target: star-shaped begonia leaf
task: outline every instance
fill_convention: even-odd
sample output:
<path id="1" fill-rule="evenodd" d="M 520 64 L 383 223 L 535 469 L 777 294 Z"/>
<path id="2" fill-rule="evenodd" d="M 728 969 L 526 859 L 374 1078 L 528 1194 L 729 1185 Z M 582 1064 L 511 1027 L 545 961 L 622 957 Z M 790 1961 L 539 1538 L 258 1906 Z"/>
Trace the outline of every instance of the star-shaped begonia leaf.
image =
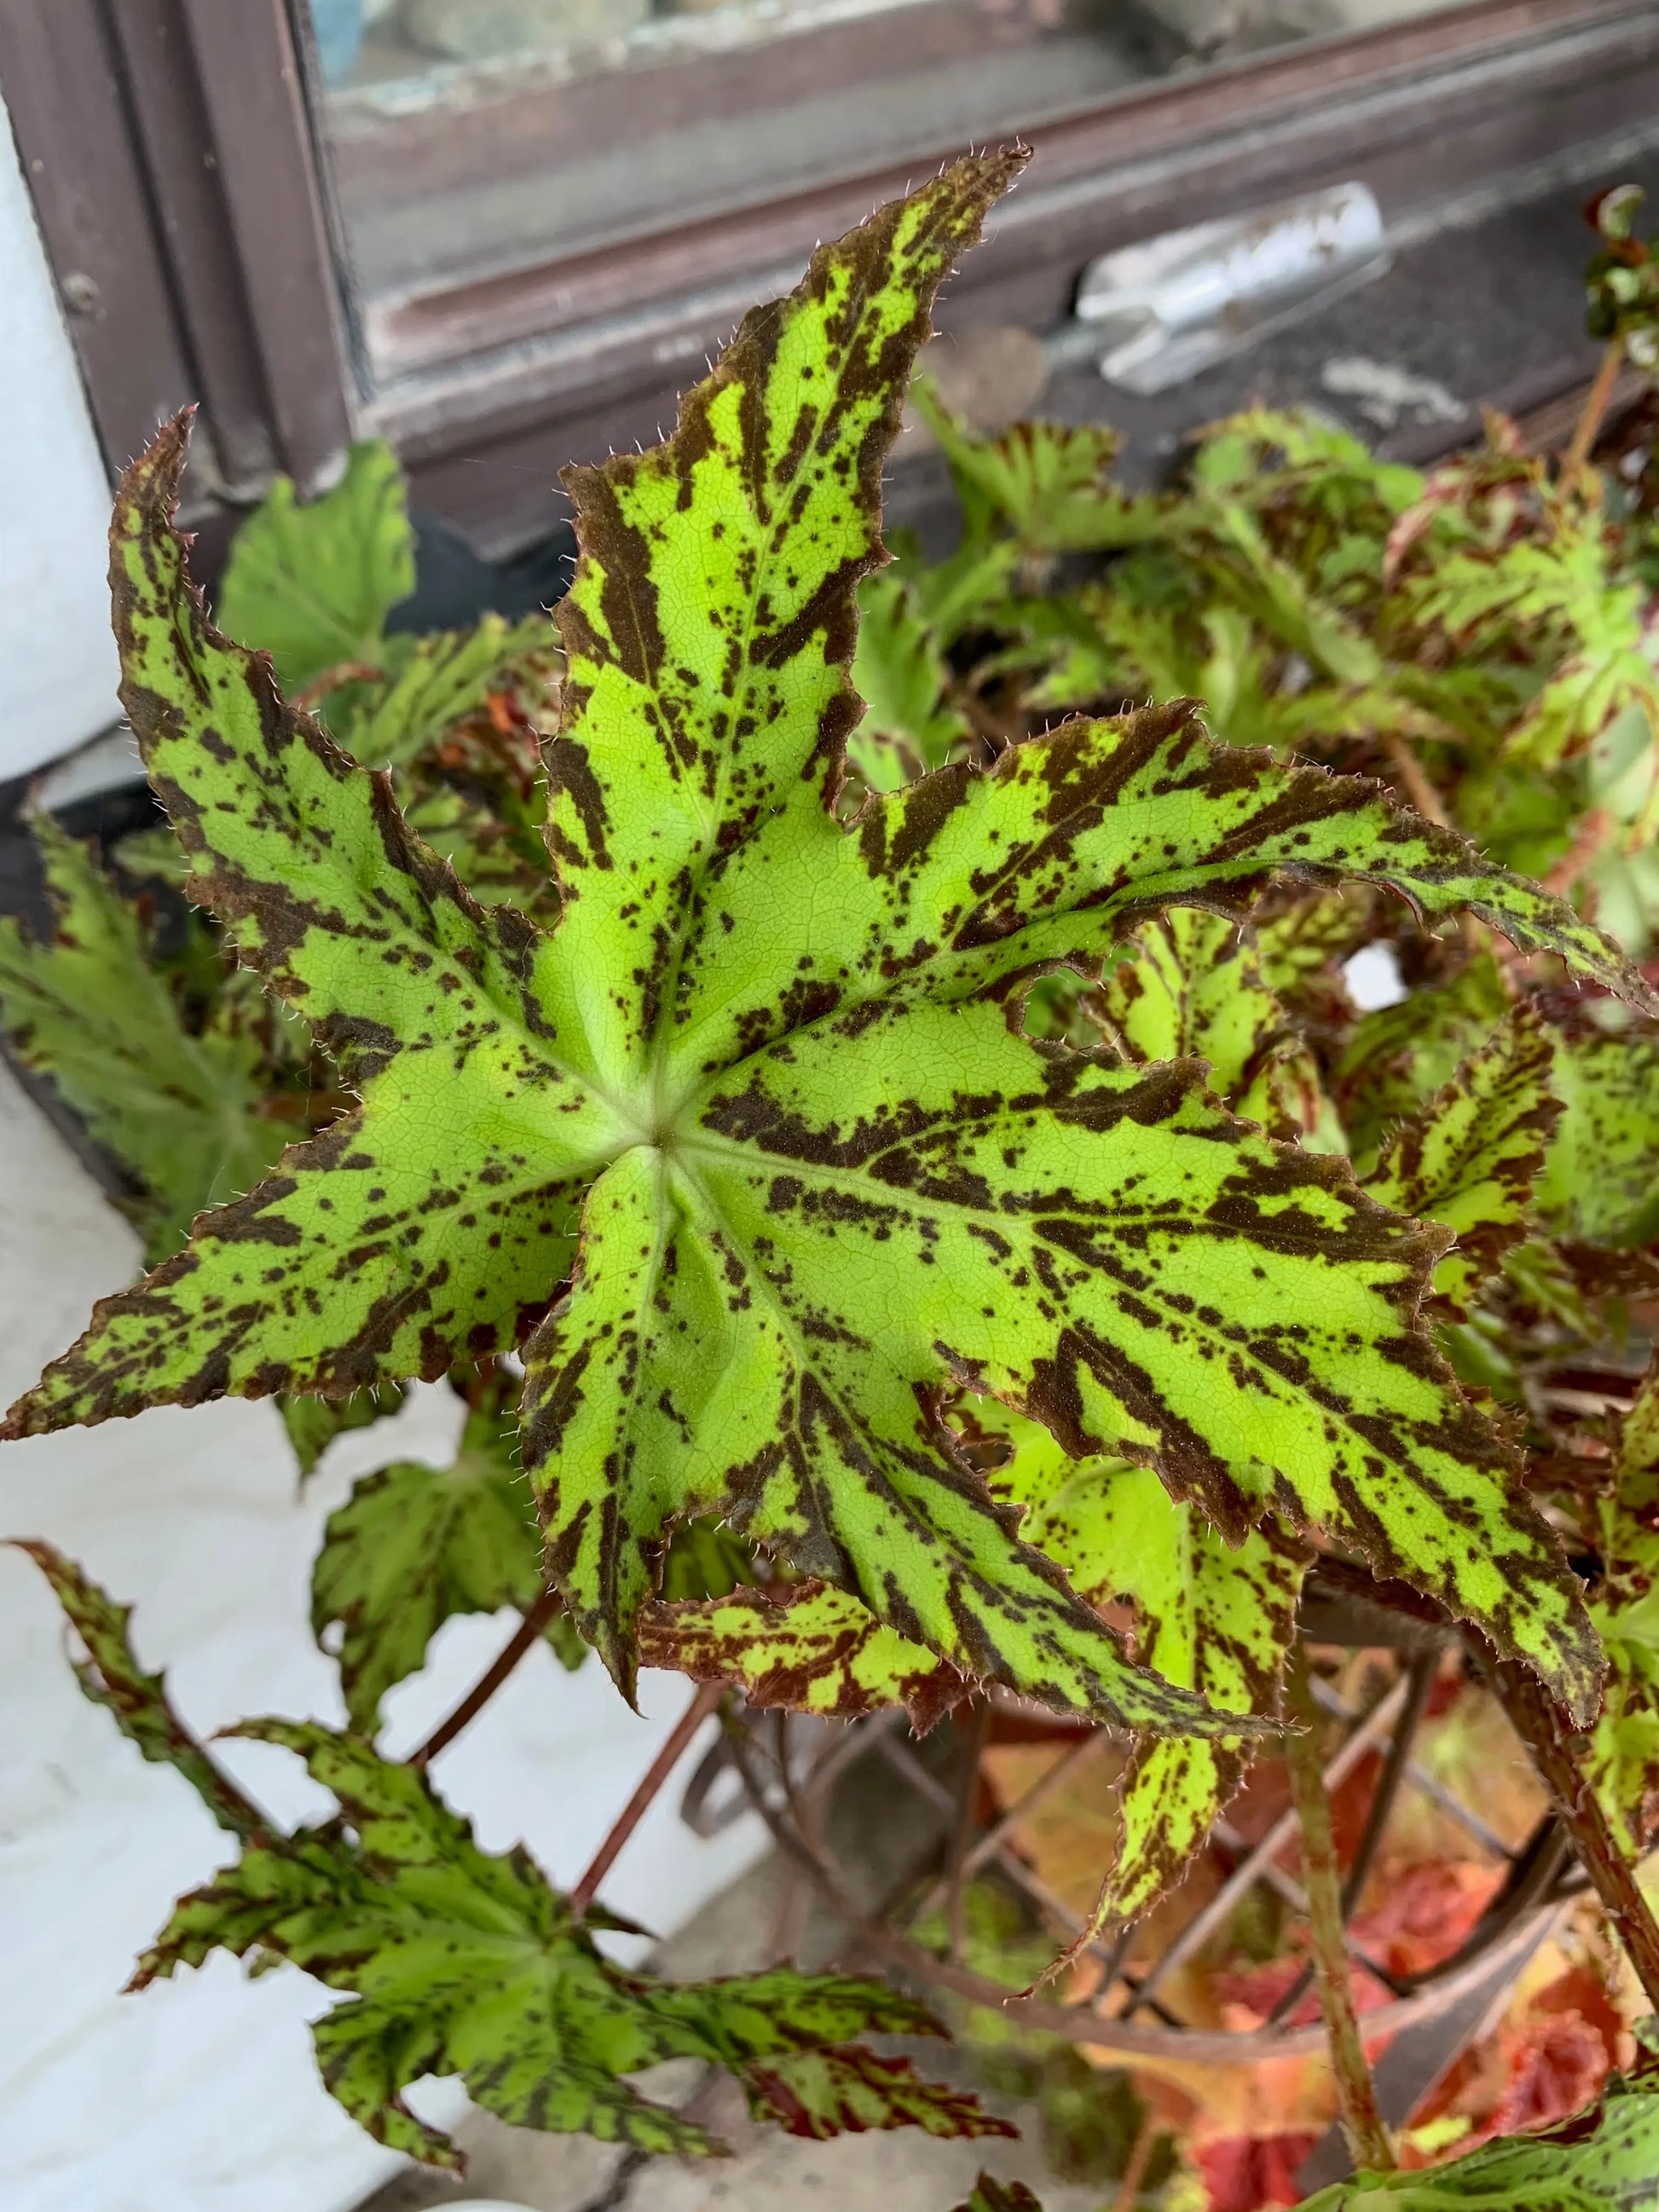
<path id="1" fill-rule="evenodd" d="M 1090 968 L 1122 931 L 1170 902 L 1236 908 L 1272 878 L 1370 878 L 1435 913 L 1466 907 L 1527 947 L 1640 994 L 1615 948 L 1557 900 L 1390 805 L 1376 786 L 1213 745 L 1189 703 L 1060 726 L 980 769 L 955 765 L 839 819 L 858 580 L 880 559 L 879 475 L 935 289 L 1021 163 L 1018 155 L 965 160 L 817 255 L 797 292 L 751 314 L 663 447 L 568 474 L 583 552 L 562 618 L 568 665 L 547 831 L 563 902 L 556 929 L 477 904 L 400 818 L 384 779 L 362 771 L 206 621 L 170 520 L 185 428 L 176 423 L 127 475 L 114 526 L 112 568 L 127 707 L 204 901 L 337 1058 L 363 1102 L 238 1203 L 202 1218 L 187 1250 L 96 1311 L 91 1329 L 12 1413 L 15 1434 L 230 1392 L 344 1391 L 497 1352 L 556 1299 L 526 1345 L 525 1463 L 540 1494 L 550 1569 L 578 1625 L 631 1688 L 638 1620 L 673 1522 L 710 1511 L 973 1674 L 1152 1733 L 1245 1726 L 1126 1663 L 1116 1640 L 957 1454 L 935 1412 L 939 1393 L 962 1385 L 1034 1410 L 1079 1457 L 1110 1447 L 1152 1464 L 1233 1538 L 1269 1510 L 1300 1527 L 1335 1521 L 1388 1571 L 1414 1575 L 1585 1709 L 1597 1678 L 1593 1637 L 1499 1442 L 1460 1397 L 1415 1322 L 1443 1240 L 1364 1199 L 1342 1163 L 1276 1144 L 1215 1103 L 1195 1060 L 1139 1066 L 1031 1043 L 1020 1029 L 1023 980 L 1062 961 Z"/>

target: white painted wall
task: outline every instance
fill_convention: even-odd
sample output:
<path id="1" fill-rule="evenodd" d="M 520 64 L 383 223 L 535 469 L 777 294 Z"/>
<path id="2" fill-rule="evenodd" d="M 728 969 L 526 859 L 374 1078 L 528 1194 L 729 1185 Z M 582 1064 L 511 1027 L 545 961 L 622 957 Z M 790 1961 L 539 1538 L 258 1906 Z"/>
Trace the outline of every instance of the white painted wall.
<path id="1" fill-rule="evenodd" d="M 0 781 L 13 778 L 74 747 L 114 721 L 119 713 L 105 576 L 110 490 L 4 108 L 0 106 Z"/>

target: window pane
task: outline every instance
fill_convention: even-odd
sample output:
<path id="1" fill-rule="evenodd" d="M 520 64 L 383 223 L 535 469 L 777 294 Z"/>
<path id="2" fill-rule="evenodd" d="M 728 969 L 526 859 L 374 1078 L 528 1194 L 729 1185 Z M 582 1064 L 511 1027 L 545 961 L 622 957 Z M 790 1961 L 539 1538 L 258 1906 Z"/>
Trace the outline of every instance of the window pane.
<path id="1" fill-rule="evenodd" d="M 324 109 L 359 292 L 370 304 L 486 278 L 781 197 L 913 155 L 919 159 L 1086 109 L 1173 73 L 1260 56 L 1290 44 L 1449 11 L 1452 0 L 309 0 L 325 83 Z"/>

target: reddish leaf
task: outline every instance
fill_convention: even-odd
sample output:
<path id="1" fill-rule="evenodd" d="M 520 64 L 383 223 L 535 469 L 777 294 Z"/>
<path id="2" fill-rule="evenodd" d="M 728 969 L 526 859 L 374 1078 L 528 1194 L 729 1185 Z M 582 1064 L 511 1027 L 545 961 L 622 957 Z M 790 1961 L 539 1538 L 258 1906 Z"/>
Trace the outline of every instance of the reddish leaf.
<path id="1" fill-rule="evenodd" d="M 1575 2013 L 1601 2034 L 1610 2067 L 1618 2065 L 1628 2027 L 1601 1978 L 1586 1965 L 1573 1966 L 1532 1998 L 1532 2010 L 1547 2015 Z"/>
<path id="2" fill-rule="evenodd" d="M 1550 2016 L 1527 2030 L 1511 2054 L 1509 2083 L 1489 2124 L 1491 2134 L 1501 2136 L 1544 2126 L 1580 2109 L 1597 2095 L 1611 2068 L 1601 2032 L 1573 2010 Z"/>
<path id="3" fill-rule="evenodd" d="M 916 2125 L 931 2135 L 951 2137 L 1017 2136 L 1018 2129 L 984 2110 L 972 2094 L 921 2079 L 908 2059 L 883 2057 L 860 2045 L 831 2050 L 799 2051 L 741 2069 L 754 2118 L 775 2121 L 791 2135 L 820 2141 L 841 2133 Z"/>
<path id="4" fill-rule="evenodd" d="M 1361 1948 L 1396 1975 L 1412 1975 L 1437 1965 L 1457 1949 L 1488 1902 L 1499 1878 L 1493 1871 L 1463 1862 L 1432 1860 L 1389 1870 L 1385 1880 L 1373 1883 L 1374 1905 L 1353 1918 L 1352 1931 Z"/>
<path id="5" fill-rule="evenodd" d="M 1263 2021 L 1302 1973 L 1307 1962 L 1300 1954 L 1279 1958 L 1262 1965 L 1241 1970 L 1217 1972 L 1211 1978 L 1211 1990 L 1219 2002 L 1244 2008 Z M 1357 2011 L 1363 2014 L 1390 2002 L 1393 1992 L 1362 1966 L 1355 1965 L 1350 1977 Z M 1311 1986 L 1291 2016 L 1291 2025 L 1310 2025 L 1322 2017 L 1318 1997 Z"/>
<path id="6" fill-rule="evenodd" d="M 1264 2136 L 1231 2137 L 1201 2147 L 1194 2154 L 1207 2192 L 1206 2212 L 1267 2212 L 1267 2208 L 1288 2207 L 1298 2203 L 1301 2194 L 1293 2177 L 1318 2138 L 1310 2132 L 1289 2131 Z"/>

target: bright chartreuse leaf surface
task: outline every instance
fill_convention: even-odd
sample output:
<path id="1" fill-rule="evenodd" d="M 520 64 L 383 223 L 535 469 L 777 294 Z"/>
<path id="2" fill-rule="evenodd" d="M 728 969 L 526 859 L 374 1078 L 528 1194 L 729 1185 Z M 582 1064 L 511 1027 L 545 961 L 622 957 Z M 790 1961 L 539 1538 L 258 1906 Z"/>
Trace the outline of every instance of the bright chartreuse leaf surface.
<path id="1" fill-rule="evenodd" d="M 1097 1613 L 1011 1526 L 939 1430 L 936 1397 L 961 1386 L 1030 1407 L 1079 1458 L 1115 1449 L 1148 1463 L 1233 1541 L 1267 1515 L 1330 1534 L 1526 1656 L 1579 1711 L 1593 1702 L 1598 1661 L 1581 1609 L 1503 1443 L 1459 1395 L 1414 1323 L 1441 1243 L 1363 1197 L 1343 1164 L 1276 1145 L 1216 1103 L 1198 1066 L 1037 1048 L 1020 1032 L 1020 980 L 1047 962 L 1097 963 L 1114 939 L 1171 901 L 1238 909 L 1279 874 L 1316 887 L 1356 876 L 1404 893 L 1431 915 L 1467 907 L 1522 945 L 1641 996 L 1616 950 L 1558 901 L 1391 805 L 1375 786 L 1214 746 L 1188 704 L 1068 726 L 1009 749 L 989 771 L 953 765 L 838 822 L 858 581 L 879 558 L 879 473 L 935 288 L 1018 162 L 969 160 L 820 253 L 796 295 L 753 314 L 663 447 L 571 473 L 583 558 L 562 614 L 568 665 L 548 825 L 562 902 L 556 930 L 474 901 L 404 824 L 384 780 L 360 770 L 203 618 L 169 518 L 183 436 L 176 425 L 130 475 L 117 517 L 112 568 L 128 708 L 205 902 L 335 1057 L 362 1103 L 240 1201 L 202 1221 L 190 1249 L 116 1300 L 10 1417 L 18 1434 L 228 1392 L 349 1391 L 526 1344 L 525 1465 L 540 1494 L 550 1569 L 576 1622 L 626 1686 L 665 1536 L 678 1518 L 712 1513 L 965 1671 L 1142 1729 L 1237 1733 L 1194 1695 L 1130 1667 Z"/>
<path id="2" fill-rule="evenodd" d="M 1255 940 L 1226 917 L 1194 908 L 1173 908 L 1135 933 L 1131 955 L 1103 975 L 1095 1004 L 1107 1033 L 1127 1057 L 1142 1064 L 1194 1055 L 1207 1061 L 1209 1086 L 1235 1113 L 1260 1122 L 1275 1137 L 1299 1141 L 1310 1150 L 1334 1152 L 1345 1148 L 1311 1054 L 1265 981 Z"/>
<path id="3" fill-rule="evenodd" d="M 1267 1524 L 1231 1547 L 1194 1507 L 1173 1502 L 1152 1471 L 1098 1460 L 1081 1463 L 1044 1504 L 1032 1539 L 1069 1564 L 1074 1582 L 1098 1603 L 1125 1598 L 1134 1605 L 1136 1656 L 1170 1680 L 1199 1692 L 1221 1710 L 1276 1715 L 1285 1653 L 1291 1644 L 1307 1554 Z M 1177 1881 L 1243 1778 L 1252 1752 L 1248 1738 L 1151 1741 L 1138 1746 L 1125 1777 L 1115 1848 L 1085 1941 L 1109 1924 L 1140 1917 Z"/>
<path id="4" fill-rule="evenodd" d="M 1659 1035 L 1583 1029 L 1559 1042 L 1551 1079 L 1565 1109 L 1535 1194 L 1540 1218 L 1556 1232 L 1615 1249 L 1638 1249 L 1659 1237 Z"/>
<path id="5" fill-rule="evenodd" d="M 775 1594 L 745 1587 L 706 1602 L 654 1603 L 642 1617 L 642 1663 L 675 1669 L 697 1680 L 739 1684 L 750 1707 L 809 1712 L 830 1718 L 848 1719 L 901 1702 L 908 1707 L 915 1731 L 924 1732 L 969 1692 L 973 1686 L 958 1670 L 879 1621 L 855 1595 L 830 1585 L 808 1582 Z"/>
<path id="6" fill-rule="evenodd" d="M 1291 1643 L 1308 1552 L 1283 1534 L 1270 1516 L 1231 1546 L 1194 1507 L 1174 1501 L 1154 1473 L 1104 1455 L 1073 1462 L 1038 1424 L 991 1402 L 975 1408 L 975 1427 L 1006 1439 L 1008 1456 L 989 1478 L 995 1494 L 1024 1511 L 1024 1533 L 1064 1568 L 1074 1589 L 1098 1607 L 1125 1600 L 1133 1607 L 1135 1655 L 1169 1680 L 1202 1693 L 1214 1706 L 1271 1719 L 1279 1711 L 1284 1657 Z M 1066 1959 L 1109 1924 L 1141 1917 L 1176 1882 L 1242 1780 L 1255 1747 L 1243 1738 L 1141 1741 L 1133 1751 L 1123 1781 L 1116 1839 L 1094 1912 Z"/>

